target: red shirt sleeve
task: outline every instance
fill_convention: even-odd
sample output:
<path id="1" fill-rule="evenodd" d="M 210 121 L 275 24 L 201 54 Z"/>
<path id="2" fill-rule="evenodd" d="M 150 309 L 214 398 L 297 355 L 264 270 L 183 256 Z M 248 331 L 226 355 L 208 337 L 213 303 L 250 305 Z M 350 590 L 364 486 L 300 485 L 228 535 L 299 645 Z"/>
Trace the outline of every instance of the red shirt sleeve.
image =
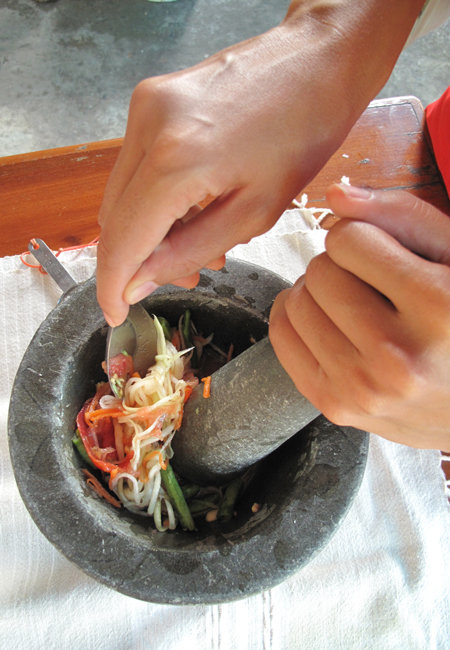
<path id="1" fill-rule="evenodd" d="M 428 128 L 432 142 L 436 161 L 447 189 L 447 193 L 450 195 L 450 86 L 438 100 L 427 106 L 425 111 Z"/>

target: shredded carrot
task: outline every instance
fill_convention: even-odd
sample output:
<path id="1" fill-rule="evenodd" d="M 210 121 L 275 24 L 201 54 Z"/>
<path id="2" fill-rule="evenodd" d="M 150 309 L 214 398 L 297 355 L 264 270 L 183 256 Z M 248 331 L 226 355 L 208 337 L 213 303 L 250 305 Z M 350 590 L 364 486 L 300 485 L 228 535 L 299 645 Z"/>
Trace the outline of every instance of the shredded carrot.
<path id="1" fill-rule="evenodd" d="M 164 461 L 161 452 L 157 450 L 156 450 L 152 452 L 151 452 L 145 456 L 143 460 L 143 464 L 144 464 L 149 460 L 156 455 L 160 456 L 159 457 L 159 462 L 161 466 L 162 469 L 166 470 L 169 463 L 169 460 Z"/>
<path id="2" fill-rule="evenodd" d="M 123 505 L 117 500 L 113 497 L 109 493 L 91 473 L 89 470 L 83 468 L 82 472 L 88 477 L 86 482 L 91 486 L 98 495 L 104 498 L 112 505 L 119 508 Z"/>
<path id="3" fill-rule="evenodd" d="M 132 378 L 141 378 L 140 374 L 138 372 L 134 372 L 132 375 Z"/>
<path id="4" fill-rule="evenodd" d="M 193 390 L 192 386 L 188 385 L 186 385 L 185 389 L 184 402 L 185 404 L 192 394 Z"/>
<path id="5" fill-rule="evenodd" d="M 234 347 L 233 343 L 231 343 L 228 351 L 227 358 L 227 362 L 228 364 L 231 360 L 233 354 L 234 348 Z"/>
<path id="6" fill-rule="evenodd" d="M 86 421 L 88 425 L 97 420 L 106 417 L 120 417 L 126 414 L 124 412 L 122 409 L 111 408 L 109 409 L 98 409 L 94 411 L 86 411 L 85 416 Z"/>
<path id="7" fill-rule="evenodd" d="M 181 340 L 180 335 L 178 330 L 176 330 L 173 335 L 172 338 L 171 342 L 174 346 L 179 352 L 181 349 Z"/>
<path id="8" fill-rule="evenodd" d="M 204 384 L 203 395 L 204 398 L 208 398 L 210 397 L 211 377 L 212 376 L 207 376 L 209 377 L 206 377 L 201 380 Z"/>
<path id="9" fill-rule="evenodd" d="M 159 418 L 162 418 L 161 423 L 165 417 L 171 415 L 175 412 L 177 408 L 177 404 L 171 404 L 154 408 L 149 406 L 145 406 L 130 414 L 129 417 L 138 422 L 147 421 L 149 427 L 151 422 L 152 423 Z"/>
<path id="10" fill-rule="evenodd" d="M 182 408 L 179 415 L 176 423 L 174 428 L 175 428 L 176 431 L 180 429 L 182 422 L 183 417 L 184 409 Z"/>
<path id="11" fill-rule="evenodd" d="M 112 489 L 112 485 L 114 480 L 116 477 L 119 471 L 119 468 L 117 467 L 110 472 L 109 487 L 111 489 Z"/>
<path id="12" fill-rule="evenodd" d="M 155 451 L 150 452 L 144 457 L 142 465 L 143 464 L 144 464 L 150 460 L 150 459 L 155 457 L 155 456 L 159 455 L 159 461 L 161 465 L 163 461 L 163 460 L 161 452 L 157 450 L 153 450 Z"/>
<path id="13" fill-rule="evenodd" d="M 158 460 L 160 465 L 163 470 L 167 469 L 168 463 L 168 458 L 164 462 L 161 451 L 156 450 L 148 453 L 144 458 L 142 464 L 141 474 L 139 478 L 142 483 L 147 483 L 149 479 L 149 472 L 147 469 L 146 464 L 150 459 L 156 457 L 154 456 L 159 456 Z M 143 474 L 143 471 L 146 472 L 146 475 Z"/>

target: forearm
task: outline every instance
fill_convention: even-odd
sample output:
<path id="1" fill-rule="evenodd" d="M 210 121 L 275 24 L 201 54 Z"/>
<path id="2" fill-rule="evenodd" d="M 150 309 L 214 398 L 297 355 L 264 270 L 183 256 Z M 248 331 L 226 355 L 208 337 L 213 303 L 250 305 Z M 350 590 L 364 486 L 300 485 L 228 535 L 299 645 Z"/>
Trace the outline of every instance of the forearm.
<path id="1" fill-rule="evenodd" d="M 291 139 L 294 159 L 297 153 L 302 159 L 302 177 L 305 172 L 304 164 L 308 158 L 312 176 L 303 179 L 305 185 L 345 138 L 351 128 L 370 102 L 384 86 L 392 71 L 425 0 L 296 0 L 292 1 L 283 23 L 264 34 L 221 51 L 195 67 L 208 73 L 199 76 L 203 90 L 207 85 L 210 96 L 219 99 L 225 112 L 233 118 L 240 112 L 243 119 L 242 101 L 246 101 L 255 121 L 262 115 L 266 118 L 273 112 L 272 130 L 279 131 L 279 141 L 285 140 L 288 133 Z M 221 95 L 219 88 L 231 75 L 236 80 L 236 88 Z M 211 65 L 216 67 L 215 75 L 210 75 Z M 278 118 L 281 109 L 283 113 L 282 125 Z M 309 133 L 304 133 L 307 124 L 311 127 Z M 253 89 L 251 96 L 246 92 L 248 87 Z"/>
<path id="2" fill-rule="evenodd" d="M 336 89 L 336 101 L 341 100 L 353 114 L 349 118 L 355 120 L 382 88 L 388 79 L 426 0 L 340 0 L 292 0 L 285 19 L 279 27 L 284 31 L 283 37 L 295 44 L 299 58 L 306 47 L 310 49 L 315 43 L 317 59 L 314 72 L 328 78 L 333 87 L 338 81 L 341 87 Z"/>
<path id="3" fill-rule="evenodd" d="M 353 82 L 355 103 L 372 99 L 385 84 L 426 1 L 423 0 L 293 0 L 280 27 L 290 33 L 290 39 L 298 39 L 299 52 L 305 46 L 317 41 L 318 47 L 326 48 L 328 55 L 333 54 L 335 58 L 335 66 L 343 77 L 347 70 L 349 82 Z M 322 70 L 325 75 L 330 74 L 330 70 Z"/>
<path id="4" fill-rule="evenodd" d="M 323 137 L 329 140 L 330 135 L 326 128 L 329 123 L 349 129 L 387 81 L 404 46 L 411 30 L 426 0 L 293 0 L 283 22 L 273 32 L 285 48 L 286 62 L 291 71 L 292 79 L 301 91 L 298 100 L 310 102 L 312 107 L 320 112 L 323 120 Z M 304 52 L 308 55 L 308 68 L 310 72 L 310 96 L 305 96 L 305 77 Z M 326 96 L 326 106 L 317 104 Z"/>
<path id="5" fill-rule="evenodd" d="M 97 295 L 110 324 L 120 324 L 126 316 L 128 304 L 139 301 L 158 285 L 176 282 L 188 287 L 198 282 L 198 269 L 218 261 L 230 248 L 270 229 L 298 192 L 316 175 L 343 141 L 363 110 L 386 81 L 425 0 L 294 0 L 283 23 L 266 33 L 215 54 L 192 68 L 143 81 L 133 93 L 124 145 L 108 184 L 99 217 L 102 231 L 98 254 Z M 192 219 L 192 209 L 208 195 L 217 198 Z"/>

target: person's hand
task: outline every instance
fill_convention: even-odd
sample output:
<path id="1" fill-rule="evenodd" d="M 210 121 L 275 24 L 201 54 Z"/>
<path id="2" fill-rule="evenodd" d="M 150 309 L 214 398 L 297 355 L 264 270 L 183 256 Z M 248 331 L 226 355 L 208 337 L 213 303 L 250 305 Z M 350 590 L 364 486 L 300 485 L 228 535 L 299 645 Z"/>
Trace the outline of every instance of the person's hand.
<path id="1" fill-rule="evenodd" d="M 285 22 L 263 35 L 230 48 L 185 71 L 146 80 L 133 93 L 124 145 L 109 180 L 99 218 L 101 229 L 97 272 L 98 300 L 110 325 L 119 325 L 126 317 L 128 306 L 149 294 L 158 284 L 177 283 L 188 288 L 196 285 L 201 267 L 221 268 L 226 250 L 270 229 L 290 202 L 316 174 L 343 140 L 370 100 L 384 84 L 407 37 L 423 0 L 333 0 L 293 0 Z M 194 207 L 208 196 L 216 200 L 193 217 Z"/>
<path id="2" fill-rule="evenodd" d="M 305 273 L 294 286 L 278 295 L 271 313 L 269 335 L 277 355 L 299 390 L 331 421 L 376 433 L 388 439 L 418 448 L 435 448 L 450 452 L 450 218 L 432 206 L 403 191 L 370 192 L 356 188 L 334 185 L 327 192 L 328 206 L 342 219 L 333 226 L 326 238 L 326 251 L 312 260 Z"/>
<path id="3" fill-rule="evenodd" d="M 102 229 L 98 253 L 98 299 L 110 324 L 117 324 L 125 318 L 129 305 L 147 296 L 158 285 L 177 282 L 186 287 L 196 286 L 199 270 L 213 260 L 223 261 L 222 255 L 235 245 L 247 241 L 271 228 L 291 200 L 320 168 L 346 135 L 349 124 L 341 118 L 325 137 L 316 133 L 322 123 L 332 123 L 331 107 L 317 108 L 313 96 L 313 86 L 318 97 L 323 93 L 313 81 L 313 72 L 304 72 L 310 89 L 300 98 L 286 62 L 285 70 L 275 63 L 283 42 L 277 31 L 235 47 L 183 72 L 147 80 L 139 85 L 133 94 L 124 146 L 109 181 L 99 219 Z M 208 198 L 216 198 L 204 210 L 192 217 L 191 207 Z"/>

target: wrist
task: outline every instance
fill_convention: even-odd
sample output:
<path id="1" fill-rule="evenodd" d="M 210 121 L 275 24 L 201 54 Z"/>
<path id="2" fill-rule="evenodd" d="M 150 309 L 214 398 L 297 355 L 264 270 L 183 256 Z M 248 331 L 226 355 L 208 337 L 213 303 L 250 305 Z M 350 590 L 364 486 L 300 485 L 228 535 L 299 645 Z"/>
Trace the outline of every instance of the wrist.
<path id="1" fill-rule="evenodd" d="M 315 41 L 329 62 L 328 77 L 344 84 L 347 96 L 352 102 L 358 117 L 386 83 L 416 21 L 426 0 L 332 0 L 292 0 L 285 18 L 278 29 L 283 38 L 297 44 L 299 56 L 301 56 L 303 47 L 309 47 Z"/>

